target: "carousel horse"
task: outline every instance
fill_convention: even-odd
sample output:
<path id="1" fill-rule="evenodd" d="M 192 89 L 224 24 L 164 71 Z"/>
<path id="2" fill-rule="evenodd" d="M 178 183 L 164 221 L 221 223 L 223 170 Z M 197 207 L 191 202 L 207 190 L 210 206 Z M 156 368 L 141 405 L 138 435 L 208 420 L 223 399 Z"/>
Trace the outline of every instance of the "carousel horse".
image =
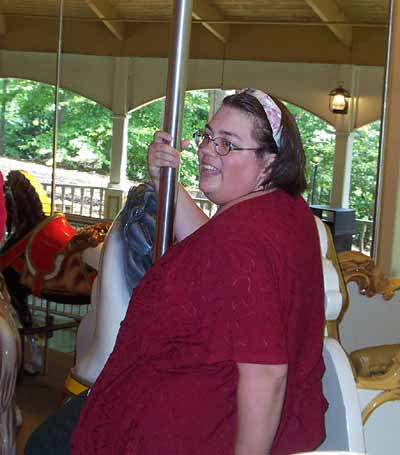
<path id="1" fill-rule="evenodd" d="M 153 187 L 147 183 L 130 189 L 125 206 L 114 221 L 106 237 L 98 266 L 98 274 L 92 289 L 91 310 L 83 319 L 78 329 L 76 348 L 76 363 L 66 381 L 66 389 L 68 394 L 77 394 L 84 390 L 94 382 L 102 369 L 115 344 L 116 336 L 121 322 L 125 316 L 132 293 L 145 273 L 152 264 L 152 257 L 155 227 L 156 207 L 156 199 Z"/>
<path id="2" fill-rule="evenodd" d="M 384 276 L 372 258 L 354 250 L 338 253 L 338 259 L 342 272 L 342 290 L 344 307 L 336 323 L 335 336 L 341 343 L 349 354 L 356 380 L 366 440 L 367 451 L 369 455 L 398 455 L 400 446 L 400 434 L 398 430 L 398 424 L 400 417 L 400 337 L 399 333 L 400 313 L 399 299 L 400 279 L 389 279 Z"/>
<path id="3" fill-rule="evenodd" d="M 12 312 L 12 308 L 10 304 L 10 298 L 3 275 L 0 272 L 0 378 L 0 455 L 15 455 L 16 449 L 16 437 L 17 427 L 21 425 L 22 421 L 21 413 L 15 403 L 15 389 L 17 377 L 21 361 L 21 346 L 19 334 Z M 2 185 L 0 191 L 0 239 L 4 239 L 4 227 L 6 220 L 6 210 Z M 0 184 L 3 185 L 3 177 L 0 171 Z"/>
<path id="4" fill-rule="evenodd" d="M 96 273 L 83 259 L 85 250 L 95 248 L 102 243 L 110 223 L 100 223 L 77 232 L 67 221 L 63 213 L 48 217 L 50 202 L 43 187 L 35 178 L 25 171 L 12 171 L 8 174 L 5 184 L 5 191 L 7 214 L 7 240 L 1 251 L 0 258 L 0 270 L 4 275 L 13 305 L 16 309 L 22 328 L 31 329 L 34 323 L 27 302 L 27 297 L 31 294 L 62 303 L 72 303 L 85 297 L 89 298 L 93 281 Z"/>
<path id="5" fill-rule="evenodd" d="M 6 287 L 4 278 L 0 273 L 0 355 L 1 359 L 0 366 L 0 455 L 14 455 L 16 452 L 16 436 L 17 428 L 21 423 L 21 414 L 15 403 L 15 389 L 17 376 L 21 360 L 21 347 L 19 333 L 11 311 L 10 297 Z"/>

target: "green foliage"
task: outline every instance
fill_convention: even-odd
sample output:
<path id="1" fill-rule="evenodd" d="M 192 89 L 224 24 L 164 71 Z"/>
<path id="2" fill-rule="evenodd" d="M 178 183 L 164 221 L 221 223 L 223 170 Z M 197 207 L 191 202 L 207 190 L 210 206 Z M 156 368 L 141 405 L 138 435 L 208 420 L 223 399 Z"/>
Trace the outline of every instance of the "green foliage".
<path id="1" fill-rule="evenodd" d="M 315 190 L 313 200 L 313 204 L 329 204 L 330 193 L 332 178 L 335 141 L 335 129 L 318 117 L 303 109 L 289 103 L 286 104 L 289 110 L 295 117 L 301 136 L 306 156 L 306 173 L 308 184 L 308 189 L 304 196 L 311 203 L 311 193 L 314 174 L 315 176 Z M 321 161 L 316 169 L 312 159 L 317 157 Z"/>
<path id="2" fill-rule="evenodd" d="M 356 131 L 353 146 L 352 174 L 351 177 L 350 202 L 350 206 L 356 208 L 357 214 L 357 218 L 372 220 L 373 216 L 375 199 L 377 172 L 377 166 L 379 150 L 380 121 L 376 121 L 361 128 Z"/>
<path id="3" fill-rule="evenodd" d="M 127 173 L 130 178 L 140 182 L 147 178 L 147 166 L 146 161 L 147 153 L 147 149 L 153 138 L 155 132 L 161 129 L 161 120 L 164 107 L 163 100 L 157 100 L 133 112 L 129 123 L 128 138 L 128 166 Z M 195 91 L 186 93 L 184 112 L 184 119 L 182 135 L 183 138 L 191 139 L 194 131 L 202 127 L 207 122 L 208 110 L 208 95 L 207 91 Z M 197 158 L 194 147 L 191 147 L 182 153 L 182 164 L 180 172 L 180 180 L 184 185 L 192 188 L 197 187 Z"/>
<path id="4" fill-rule="evenodd" d="M 3 117 L 0 121 L 4 122 L 4 134 L 2 140 L 4 155 L 15 158 L 33 160 L 38 163 L 51 164 L 53 136 L 54 112 L 54 88 L 45 84 L 22 80 L 8 79 L 5 91 L 3 79 L 3 89 L 0 93 L 0 105 L 4 106 Z M 109 153 L 111 142 L 112 127 L 110 112 L 101 106 L 74 93 L 64 90 L 60 90 L 59 128 L 57 162 L 64 167 L 83 170 L 109 171 Z"/>
<path id="5" fill-rule="evenodd" d="M 54 104 L 54 87 L 30 81 L 3 78 L 0 82 L 0 151 L 6 156 L 50 164 L 52 155 Z M 57 160 L 59 166 L 88 171 L 109 173 L 112 133 L 112 118 L 109 110 L 87 99 L 66 90 L 60 90 L 60 116 Z M 335 129 L 316 116 L 296 106 L 286 103 L 289 109 L 295 117 L 301 134 L 307 158 L 307 174 L 310 187 L 305 196 L 310 202 L 310 192 L 315 174 L 314 204 L 329 204 L 335 142 Z M 353 148 L 353 160 L 350 205 L 356 209 L 357 218 L 372 218 L 374 202 L 380 123 L 376 122 L 357 130 Z M 163 101 L 157 100 L 131 113 L 128 130 L 128 160 L 127 175 L 132 180 L 143 181 L 147 179 L 147 167 L 146 163 L 147 149 L 155 132 L 161 128 Z M 203 127 L 207 120 L 209 107 L 208 90 L 187 92 L 185 102 L 184 121 L 182 137 L 191 139 L 194 131 Z M 182 153 L 181 180 L 184 185 L 193 188 L 197 187 L 198 164 L 195 149 L 192 145 Z M 317 168 L 311 162 L 316 156 L 321 160 Z"/>
<path id="6" fill-rule="evenodd" d="M 310 201 L 313 177 L 316 170 L 314 204 L 329 204 L 330 193 L 333 176 L 333 166 L 335 146 L 335 131 L 333 127 L 314 115 L 296 106 L 286 103 L 288 108 L 296 119 L 302 139 L 307 159 L 306 169 L 309 185 L 309 190 L 304 196 Z M 378 153 L 380 130 L 380 121 L 376 121 L 355 131 L 355 136 L 353 144 L 353 153 L 350 198 L 350 207 L 356 208 L 356 218 L 372 220 L 373 216 L 376 186 Z M 321 159 L 317 171 L 312 163 L 314 156 Z"/>

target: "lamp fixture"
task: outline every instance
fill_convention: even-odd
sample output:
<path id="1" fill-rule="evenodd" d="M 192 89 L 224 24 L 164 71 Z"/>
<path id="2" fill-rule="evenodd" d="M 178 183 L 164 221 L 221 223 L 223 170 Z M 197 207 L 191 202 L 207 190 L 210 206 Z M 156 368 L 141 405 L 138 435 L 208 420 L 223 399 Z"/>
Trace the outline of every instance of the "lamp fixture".
<path id="1" fill-rule="evenodd" d="M 344 115 L 348 113 L 349 103 L 351 96 L 349 92 L 343 87 L 343 81 L 339 81 L 339 86 L 336 88 L 330 91 L 329 96 L 329 109 L 332 113 Z"/>

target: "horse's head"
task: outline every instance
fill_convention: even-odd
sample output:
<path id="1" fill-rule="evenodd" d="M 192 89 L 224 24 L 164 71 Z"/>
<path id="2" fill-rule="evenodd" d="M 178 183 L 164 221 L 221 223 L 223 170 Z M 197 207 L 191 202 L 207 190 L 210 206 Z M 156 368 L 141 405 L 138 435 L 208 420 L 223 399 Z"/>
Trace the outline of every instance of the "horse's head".
<path id="1" fill-rule="evenodd" d="M 4 186 L 4 190 L 6 201 L 8 239 L 4 248 L 6 248 L 17 241 L 29 232 L 41 221 L 45 218 L 45 205 L 47 205 L 46 194 L 43 188 L 37 180 L 29 174 L 23 171 L 14 170 L 9 172 Z"/>
<path id="2" fill-rule="evenodd" d="M 125 263 L 126 279 L 129 286 L 134 289 L 152 264 L 157 206 L 156 196 L 153 187 L 146 183 L 130 189 L 125 206 L 118 216 L 122 222 L 120 224 L 122 237 L 126 246 L 125 253 Z"/>

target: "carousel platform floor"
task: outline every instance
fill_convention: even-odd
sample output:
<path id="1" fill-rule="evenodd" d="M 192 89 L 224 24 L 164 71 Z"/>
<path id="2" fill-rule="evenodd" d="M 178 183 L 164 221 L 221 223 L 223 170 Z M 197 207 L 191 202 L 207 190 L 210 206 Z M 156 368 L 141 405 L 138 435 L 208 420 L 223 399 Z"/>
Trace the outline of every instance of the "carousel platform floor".
<path id="1" fill-rule="evenodd" d="M 23 422 L 17 436 L 17 455 L 22 455 L 27 440 L 34 429 L 50 415 L 55 412 L 60 405 L 64 396 L 63 393 L 63 384 L 69 370 L 73 364 L 74 358 L 74 346 L 75 336 L 74 331 L 59 331 L 56 336 L 51 340 L 48 352 L 48 373 L 45 375 L 29 376 L 25 374 L 20 379 L 17 385 L 16 395 L 17 403 L 21 410 Z"/>

